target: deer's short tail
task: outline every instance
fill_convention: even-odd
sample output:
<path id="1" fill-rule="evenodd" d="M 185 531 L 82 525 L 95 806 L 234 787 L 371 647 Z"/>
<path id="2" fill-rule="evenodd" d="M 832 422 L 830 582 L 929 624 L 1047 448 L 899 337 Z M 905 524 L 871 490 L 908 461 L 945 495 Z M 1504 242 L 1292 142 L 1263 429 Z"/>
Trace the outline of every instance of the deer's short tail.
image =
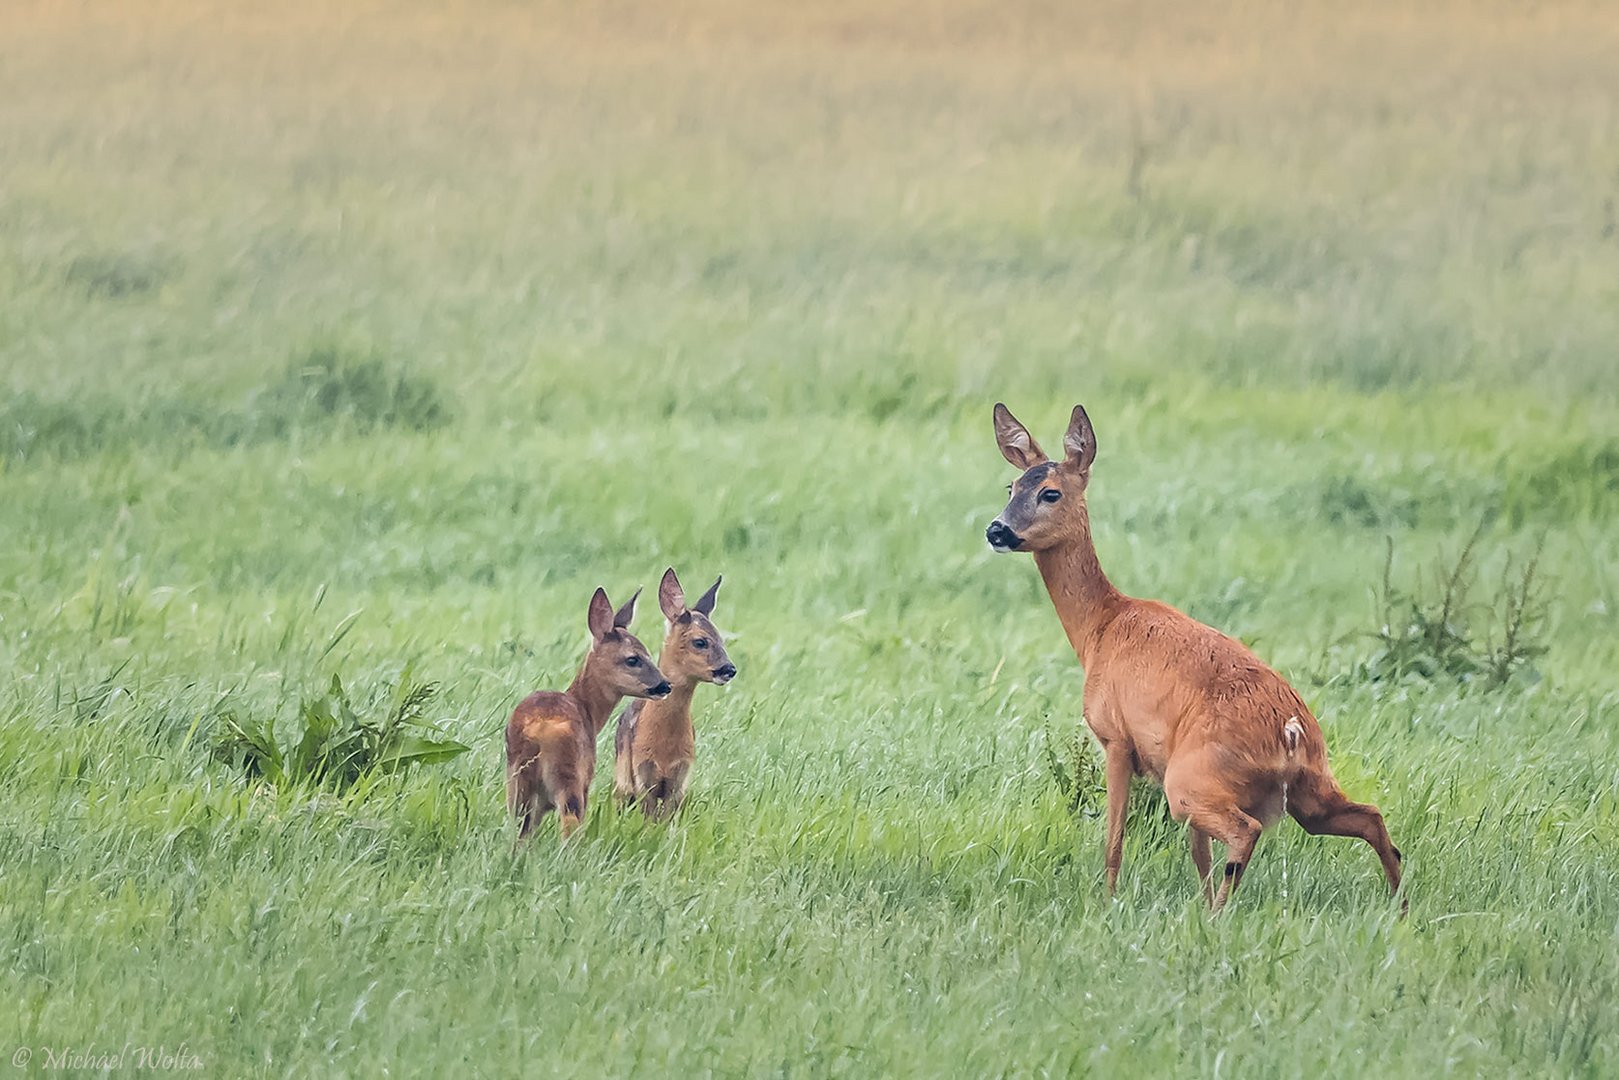
<path id="1" fill-rule="evenodd" d="M 1284 724 L 1282 730 L 1282 736 L 1287 755 L 1291 758 L 1295 755 L 1304 733 L 1304 727 L 1297 716 L 1292 716 Z"/>

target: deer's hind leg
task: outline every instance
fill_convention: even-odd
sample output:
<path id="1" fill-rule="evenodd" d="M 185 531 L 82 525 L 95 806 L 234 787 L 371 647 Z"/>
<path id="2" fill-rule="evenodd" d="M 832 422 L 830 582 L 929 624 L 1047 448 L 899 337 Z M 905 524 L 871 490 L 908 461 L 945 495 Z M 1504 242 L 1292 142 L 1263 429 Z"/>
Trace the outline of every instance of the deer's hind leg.
<path id="1" fill-rule="evenodd" d="M 560 820 L 561 840 L 565 843 L 581 824 L 586 811 L 589 774 L 582 762 L 561 760 L 546 762 L 543 769 L 543 796 L 547 809 L 554 807 L 558 812 Z"/>
<path id="2" fill-rule="evenodd" d="M 1195 810 L 1190 819 L 1193 826 L 1221 841 L 1226 846 L 1226 860 L 1222 881 L 1217 892 L 1210 901 L 1211 911 L 1218 912 L 1223 908 L 1238 885 L 1251 858 L 1263 827 L 1259 821 L 1235 807 L 1222 810 Z"/>
<path id="3" fill-rule="evenodd" d="M 519 833 L 513 845 L 519 849 L 525 844 L 543 817 L 551 808 L 551 804 L 547 798 L 538 762 L 532 759 L 508 772 L 507 791 L 508 810 L 517 821 Z"/>
<path id="4" fill-rule="evenodd" d="M 1288 809 L 1300 826 L 1313 835 L 1324 835 L 1357 837 L 1367 842 L 1377 854 L 1392 894 L 1398 891 L 1402 878 L 1402 854 L 1392 843 L 1380 811 L 1374 805 L 1351 802 L 1330 777 L 1313 777 L 1307 782 L 1299 783 L 1289 796 Z"/>
<path id="5" fill-rule="evenodd" d="M 1222 882 L 1210 901 L 1211 911 L 1219 912 L 1237 886 L 1250 860 L 1263 828 L 1262 822 L 1241 809 L 1232 791 L 1218 779 L 1218 773 L 1196 757 L 1172 760 L 1166 772 L 1164 788 L 1172 814 L 1177 820 L 1188 821 L 1194 830 L 1193 843 L 1194 862 L 1198 859 L 1197 834 L 1202 833 L 1205 852 L 1208 839 L 1219 840 L 1226 848 L 1226 860 Z"/>

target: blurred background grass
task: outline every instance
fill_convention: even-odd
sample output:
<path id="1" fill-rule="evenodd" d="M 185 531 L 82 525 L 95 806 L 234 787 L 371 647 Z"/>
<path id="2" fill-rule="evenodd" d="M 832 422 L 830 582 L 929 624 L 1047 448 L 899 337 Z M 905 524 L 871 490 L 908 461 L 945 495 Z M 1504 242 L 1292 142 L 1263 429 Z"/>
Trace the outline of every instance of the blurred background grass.
<path id="1" fill-rule="evenodd" d="M 1619 20 L 1607 4 L 830 4 L 200 4 L 9 4 L 0 51 L 0 769 L 16 1042 L 188 1038 L 226 1072 L 424 1071 L 505 1061 L 553 1072 L 624 1071 L 648 1060 L 729 1072 L 1172 1071 L 1601 1071 L 1614 1060 L 1615 780 L 1619 469 Z M 1032 569 L 982 544 L 1008 475 L 988 431 L 999 398 L 1052 446 L 1074 401 L 1087 404 L 1100 432 L 1092 511 L 1103 561 L 1121 588 L 1166 599 L 1244 639 L 1302 684 L 1352 795 L 1379 800 L 1414 867 L 1413 920 L 1389 920 L 1368 855 L 1281 830 L 1267 841 L 1234 918 L 1211 928 L 1197 912 L 1182 840 L 1153 801 L 1142 802 L 1117 910 L 1100 898 L 1098 824 L 1072 815 L 1044 755 L 1078 723 L 1080 678 Z M 620 598 L 673 563 L 688 579 L 721 572 L 739 682 L 701 699 L 694 812 L 665 836 L 600 813 L 580 855 L 506 859 L 497 733 L 519 695 L 569 678 L 591 587 Z M 207 753 L 221 709 L 285 716 L 338 671 L 362 696 L 389 685 L 407 661 L 443 686 L 443 720 L 475 753 L 360 802 L 251 790 Z M 1373 678 L 1387 547 L 1397 588 L 1425 593 L 1483 520 L 1470 620 L 1488 627 L 1504 581 L 1541 545 L 1539 657 L 1509 685 Z"/>

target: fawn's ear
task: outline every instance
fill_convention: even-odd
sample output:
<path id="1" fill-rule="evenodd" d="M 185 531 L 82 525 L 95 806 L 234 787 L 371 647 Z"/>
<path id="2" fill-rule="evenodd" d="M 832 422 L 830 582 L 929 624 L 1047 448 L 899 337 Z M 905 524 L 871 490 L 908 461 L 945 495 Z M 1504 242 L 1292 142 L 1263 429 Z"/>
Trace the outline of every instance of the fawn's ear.
<path id="1" fill-rule="evenodd" d="M 598 587 L 593 594 L 588 611 L 587 623 L 592 639 L 601 640 L 613 629 L 613 612 L 610 602 L 603 588 Z"/>
<path id="2" fill-rule="evenodd" d="M 996 439 L 1003 456 L 1016 468 L 1025 470 L 1048 461 L 1048 457 L 1025 428 L 1002 403 L 995 403 L 993 414 Z"/>
<path id="3" fill-rule="evenodd" d="M 1088 470 L 1096 454 L 1096 440 L 1093 427 L 1083 406 L 1076 404 L 1071 417 L 1071 421 L 1064 438 L 1064 445 L 1068 462 L 1083 471 Z"/>
<path id="4" fill-rule="evenodd" d="M 672 623 L 678 620 L 686 611 L 684 594 L 675 572 L 672 567 L 666 570 L 659 587 L 658 596 L 660 608 L 667 621 Z"/>
<path id="5" fill-rule="evenodd" d="M 613 629 L 628 629 L 633 619 L 635 608 L 641 590 L 639 587 L 635 593 L 613 616 L 612 625 Z"/>
<path id="6" fill-rule="evenodd" d="M 699 599 L 692 609 L 706 617 L 712 614 L 716 601 L 718 589 L 723 579 L 719 576 L 713 584 Z"/>

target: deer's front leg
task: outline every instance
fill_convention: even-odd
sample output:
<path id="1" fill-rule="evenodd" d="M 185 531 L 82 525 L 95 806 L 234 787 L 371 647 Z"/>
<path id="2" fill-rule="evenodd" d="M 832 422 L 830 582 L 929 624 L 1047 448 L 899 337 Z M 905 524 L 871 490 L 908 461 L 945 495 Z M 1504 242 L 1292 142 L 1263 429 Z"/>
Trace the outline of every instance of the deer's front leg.
<path id="1" fill-rule="evenodd" d="M 1197 875 L 1207 903 L 1212 905 L 1214 898 L 1214 882 L 1210 875 L 1211 863 L 1211 846 L 1210 835 L 1192 825 L 1189 829 L 1189 838 L 1191 855 Z"/>
<path id="2" fill-rule="evenodd" d="M 1134 771 L 1129 748 L 1116 744 L 1104 747 L 1107 800 L 1107 833 L 1105 859 L 1109 896 L 1115 893 L 1119 870 L 1122 863 L 1122 852 L 1130 789 L 1130 782 Z"/>

